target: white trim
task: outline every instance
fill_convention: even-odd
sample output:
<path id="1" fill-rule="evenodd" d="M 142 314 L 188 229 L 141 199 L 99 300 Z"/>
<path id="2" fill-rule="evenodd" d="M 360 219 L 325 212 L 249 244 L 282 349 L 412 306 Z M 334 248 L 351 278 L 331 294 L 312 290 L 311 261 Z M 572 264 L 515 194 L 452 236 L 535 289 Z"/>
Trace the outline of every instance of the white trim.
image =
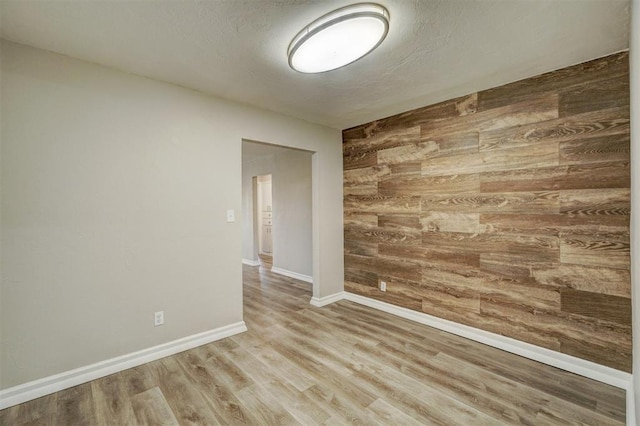
<path id="1" fill-rule="evenodd" d="M 182 338 L 166 343 L 124 355 L 102 361 L 89 365 L 15 386 L 0 391 L 0 410 L 62 390 L 153 361 L 240 333 L 247 331 L 246 324 L 243 321 Z"/>
<path id="2" fill-rule="evenodd" d="M 335 302 L 342 300 L 346 298 L 346 292 L 342 291 L 331 295 L 319 298 L 317 297 L 312 297 L 310 301 L 310 305 L 317 307 L 322 307 Z"/>
<path id="3" fill-rule="evenodd" d="M 626 390 L 626 426 L 637 426 L 636 419 L 635 409 L 634 386 L 633 379 L 631 379 L 628 386 Z"/>
<path id="4" fill-rule="evenodd" d="M 244 265 L 253 266 L 258 266 L 260 265 L 260 261 L 259 260 L 255 260 L 245 259 L 243 257 L 242 262 Z"/>
<path id="5" fill-rule="evenodd" d="M 270 272 L 274 273 L 292 278 L 300 280 L 305 282 L 312 283 L 313 283 L 313 278 L 310 276 L 291 271 L 276 267 L 272 267 Z"/>
<path id="6" fill-rule="evenodd" d="M 311 304 L 315 306 L 323 306 L 343 299 L 357 303 L 407 319 L 478 342 L 503 350 L 607 384 L 626 390 L 628 399 L 632 389 L 631 374 L 589 361 L 490 332 L 436 317 L 425 313 L 419 312 L 349 292 L 344 292 L 319 299 L 313 298 Z"/>

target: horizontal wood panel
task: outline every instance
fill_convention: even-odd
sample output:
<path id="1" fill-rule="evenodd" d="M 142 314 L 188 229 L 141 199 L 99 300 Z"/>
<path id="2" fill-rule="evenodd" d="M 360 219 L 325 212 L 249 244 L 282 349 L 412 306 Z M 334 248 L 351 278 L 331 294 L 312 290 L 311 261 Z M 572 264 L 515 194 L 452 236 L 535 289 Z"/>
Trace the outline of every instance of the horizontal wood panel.
<path id="1" fill-rule="evenodd" d="M 367 124 L 343 132 L 345 161 L 345 268 L 370 274 L 348 272 L 351 291 L 587 359 L 627 371 L 630 367 L 630 314 L 625 307 L 614 313 L 613 306 L 626 303 L 630 294 L 629 254 L 630 180 L 628 54 L 622 53 Z M 374 276 L 387 281 L 387 293 L 375 287 Z M 615 352 L 606 351 L 607 346 L 616 346 Z"/>
<path id="2" fill-rule="evenodd" d="M 449 249 L 441 247 L 426 247 L 422 245 L 404 245 L 380 244 L 378 247 L 378 252 L 380 256 L 401 258 L 406 259 L 431 263 L 434 262 L 444 265 L 450 264 L 454 267 L 480 267 L 480 253 L 468 252 L 456 249 Z"/>
<path id="3" fill-rule="evenodd" d="M 559 212 L 559 193 L 555 191 L 540 191 L 538 192 L 484 193 L 442 194 L 426 194 L 422 197 L 421 208 L 423 212 L 428 211 L 474 212 L 481 213 L 520 213 L 541 214 L 545 213 L 554 214 Z"/>
<path id="4" fill-rule="evenodd" d="M 419 264 L 398 259 L 393 259 L 378 257 L 369 257 L 345 254 L 345 265 L 349 265 L 350 269 L 359 269 L 369 271 L 380 275 L 417 281 L 421 280 L 421 269 Z"/>
<path id="5" fill-rule="evenodd" d="M 482 111 L 529 99 L 533 96 L 539 96 L 544 93 L 550 93 L 580 85 L 590 81 L 595 82 L 609 79 L 615 76 L 628 76 L 629 72 L 628 63 L 628 52 L 622 52 L 602 58 L 554 71 L 487 90 L 478 93 L 478 111 Z"/>
<path id="6" fill-rule="evenodd" d="M 378 287 L 378 275 L 372 272 L 371 272 L 365 270 L 345 268 L 345 273 L 344 280 L 376 288 Z"/>
<path id="7" fill-rule="evenodd" d="M 371 137 L 381 133 L 387 133 L 395 129 L 401 129 L 457 116 L 462 116 L 476 112 L 477 98 L 477 93 L 472 94 L 409 111 L 349 129 L 343 131 L 343 140 L 361 139 Z"/>
<path id="8" fill-rule="evenodd" d="M 561 236 L 560 251 L 560 258 L 561 262 L 588 266 L 598 266 L 608 268 L 630 269 L 630 247 L 628 236 L 622 237 L 612 234 L 589 235 L 579 234 L 565 234 Z"/>
<path id="9" fill-rule="evenodd" d="M 480 178 L 480 189 L 481 193 L 494 192 L 539 191 L 549 190 L 629 188 L 630 184 L 630 167 L 628 162 L 602 163 L 577 165 L 504 171 L 499 171 L 488 173 L 481 173 Z"/>
<path id="10" fill-rule="evenodd" d="M 627 74 L 610 79 L 594 81 L 588 81 L 579 85 L 559 91 L 559 115 L 563 117 L 591 111 L 627 106 L 629 105 L 629 78 Z"/>
<path id="11" fill-rule="evenodd" d="M 400 230 L 396 229 L 387 229 L 376 227 L 375 228 L 369 227 L 346 226 L 344 230 L 344 239 L 377 243 L 390 243 L 408 245 L 420 244 L 421 240 L 421 234 L 420 230 L 413 230 L 405 228 Z"/>
<path id="12" fill-rule="evenodd" d="M 390 175 L 390 170 L 388 166 L 384 165 L 380 166 L 376 166 L 346 170 L 343 172 L 343 181 L 347 184 L 358 184 L 375 182 L 384 177 Z"/>
<path id="13" fill-rule="evenodd" d="M 627 297 L 622 297 L 613 295 L 577 290 L 568 288 L 561 291 L 561 310 L 567 312 L 615 322 L 627 325 L 631 325 L 631 299 Z"/>
<path id="14" fill-rule="evenodd" d="M 378 218 L 378 225 L 382 228 L 396 229 L 403 230 L 421 230 L 422 226 L 420 222 L 420 216 L 416 215 L 379 215 Z"/>
<path id="15" fill-rule="evenodd" d="M 537 168 L 555 166 L 559 164 L 559 153 L 557 144 L 540 144 L 531 146 L 511 149 L 485 151 L 473 154 L 458 155 L 432 159 L 428 159 L 422 162 L 421 174 L 425 176 L 443 176 L 450 175 L 454 169 L 460 173 L 468 174 L 506 170 Z"/>
<path id="16" fill-rule="evenodd" d="M 630 146 L 629 133 L 598 137 L 563 142 L 559 144 L 559 152 L 560 164 L 580 164 L 598 162 L 627 161 L 630 156 Z"/>
<path id="17" fill-rule="evenodd" d="M 369 212 L 392 213 L 419 214 L 420 210 L 420 197 L 402 196 L 386 196 L 376 195 L 374 196 L 345 196 L 344 201 L 344 209 L 347 214 L 355 212 Z"/>
<path id="18" fill-rule="evenodd" d="M 558 97 L 555 93 L 538 98 L 477 113 L 425 124 L 421 126 L 423 138 L 456 133 L 468 133 L 471 129 L 480 132 L 521 125 L 558 118 Z"/>
<path id="19" fill-rule="evenodd" d="M 579 140 L 592 137 L 601 137 L 613 135 L 628 135 L 630 119 L 628 108 L 624 107 L 590 112 L 562 118 L 533 123 L 526 125 L 479 133 L 479 151 L 508 148 L 525 147 L 534 144 L 550 142 L 558 143 Z"/>
<path id="20" fill-rule="evenodd" d="M 380 181 L 378 187 L 380 195 L 391 196 L 411 196 L 418 197 L 423 194 L 444 192 L 449 193 L 478 191 L 480 184 L 479 176 L 476 174 L 462 174 L 460 175 L 455 175 L 432 177 L 393 177 Z"/>
<path id="21" fill-rule="evenodd" d="M 591 267 L 578 265 L 564 264 L 557 264 L 547 268 L 533 268 L 531 272 L 537 283 L 569 288 L 588 292 L 611 295 L 629 298 L 631 295 L 631 286 L 629 270 L 598 267 Z"/>

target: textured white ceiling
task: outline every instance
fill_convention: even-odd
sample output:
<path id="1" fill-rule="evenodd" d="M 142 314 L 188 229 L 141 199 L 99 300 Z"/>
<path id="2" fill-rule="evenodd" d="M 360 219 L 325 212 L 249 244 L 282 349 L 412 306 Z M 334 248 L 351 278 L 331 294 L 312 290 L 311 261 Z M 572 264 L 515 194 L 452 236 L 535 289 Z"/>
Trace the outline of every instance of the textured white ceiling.
<path id="1" fill-rule="evenodd" d="M 112 67 L 341 129 L 404 111 L 585 61 L 627 48 L 629 28 L 629 0 L 378 0 L 390 11 L 391 25 L 388 37 L 376 51 L 350 66 L 328 73 L 313 75 L 299 74 L 288 67 L 286 53 L 289 42 L 301 28 L 326 12 L 357 1 L 331 0 L 84 1 L 0 0 L 1 36 L 6 39 Z"/>

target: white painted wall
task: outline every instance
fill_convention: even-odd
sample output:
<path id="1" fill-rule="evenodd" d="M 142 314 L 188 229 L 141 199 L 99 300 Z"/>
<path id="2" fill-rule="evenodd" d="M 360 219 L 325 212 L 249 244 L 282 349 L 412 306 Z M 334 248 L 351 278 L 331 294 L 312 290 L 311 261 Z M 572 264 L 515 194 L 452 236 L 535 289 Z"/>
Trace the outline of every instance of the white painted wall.
<path id="1" fill-rule="evenodd" d="M 633 364 L 632 368 L 633 376 L 633 387 L 634 391 L 636 424 L 640 426 L 640 168 L 640 58 L 640 0 L 632 0 L 631 12 L 630 68 L 631 98 L 631 226 L 631 265 L 632 301 Z M 629 425 L 634 423 L 630 420 Z"/>
<path id="2" fill-rule="evenodd" d="M 313 271 L 312 228 L 312 153 L 308 152 L 271 146 L 263 148 L 263 152 L 243 156 L 243 258 L 257 261 L 257 252 L 253 245 L 253 230 L 251 216 L 252 211 L 251 182 L 252 177 L 268 173 L 272 174 L 273 216 L 273 266 L 282 269 L 304 275 L 312 276 Z"/>
<path id="3" fill-rule="evenodd" d="M 316 261 L 314 296 L 326 296 L 342 290 L 342 160 L 340 131 L 207 96 L 179 87 L 109 69 L 48 52 L 2 42 L 1 123 L 2 133 L 0 161 L 1 185 L 1 331 L 0 388 L 6 388 L 242 320 L 241 253 L 242 223 L 226 223 L 226 209 L 241 210 L 241 139 L 272 141 L 316 152 L 314 159 L 314 194 L 318 201 L 313 224 L 313 255 Z M 153 311 L 164 309 L 166 325 L 153 328 Z"/>

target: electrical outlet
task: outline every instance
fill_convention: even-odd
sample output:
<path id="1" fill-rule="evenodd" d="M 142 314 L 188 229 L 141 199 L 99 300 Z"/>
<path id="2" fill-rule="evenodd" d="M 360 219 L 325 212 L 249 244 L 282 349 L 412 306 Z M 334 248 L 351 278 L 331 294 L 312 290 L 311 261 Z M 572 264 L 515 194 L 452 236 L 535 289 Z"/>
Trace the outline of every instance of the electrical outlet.
<path id="1" fill-rule="evenodd" d="M 159 326 L 164 324 L 164 313 L 163 311 L 159 311 L 154 313 L 154 326 Z"/>
<path id="2" fill-rule="evenodd" d="M 384 281 L 380 281 L 380 283 L 379 287 L 381 291 L 386 292 L 386 282 Z"/>

